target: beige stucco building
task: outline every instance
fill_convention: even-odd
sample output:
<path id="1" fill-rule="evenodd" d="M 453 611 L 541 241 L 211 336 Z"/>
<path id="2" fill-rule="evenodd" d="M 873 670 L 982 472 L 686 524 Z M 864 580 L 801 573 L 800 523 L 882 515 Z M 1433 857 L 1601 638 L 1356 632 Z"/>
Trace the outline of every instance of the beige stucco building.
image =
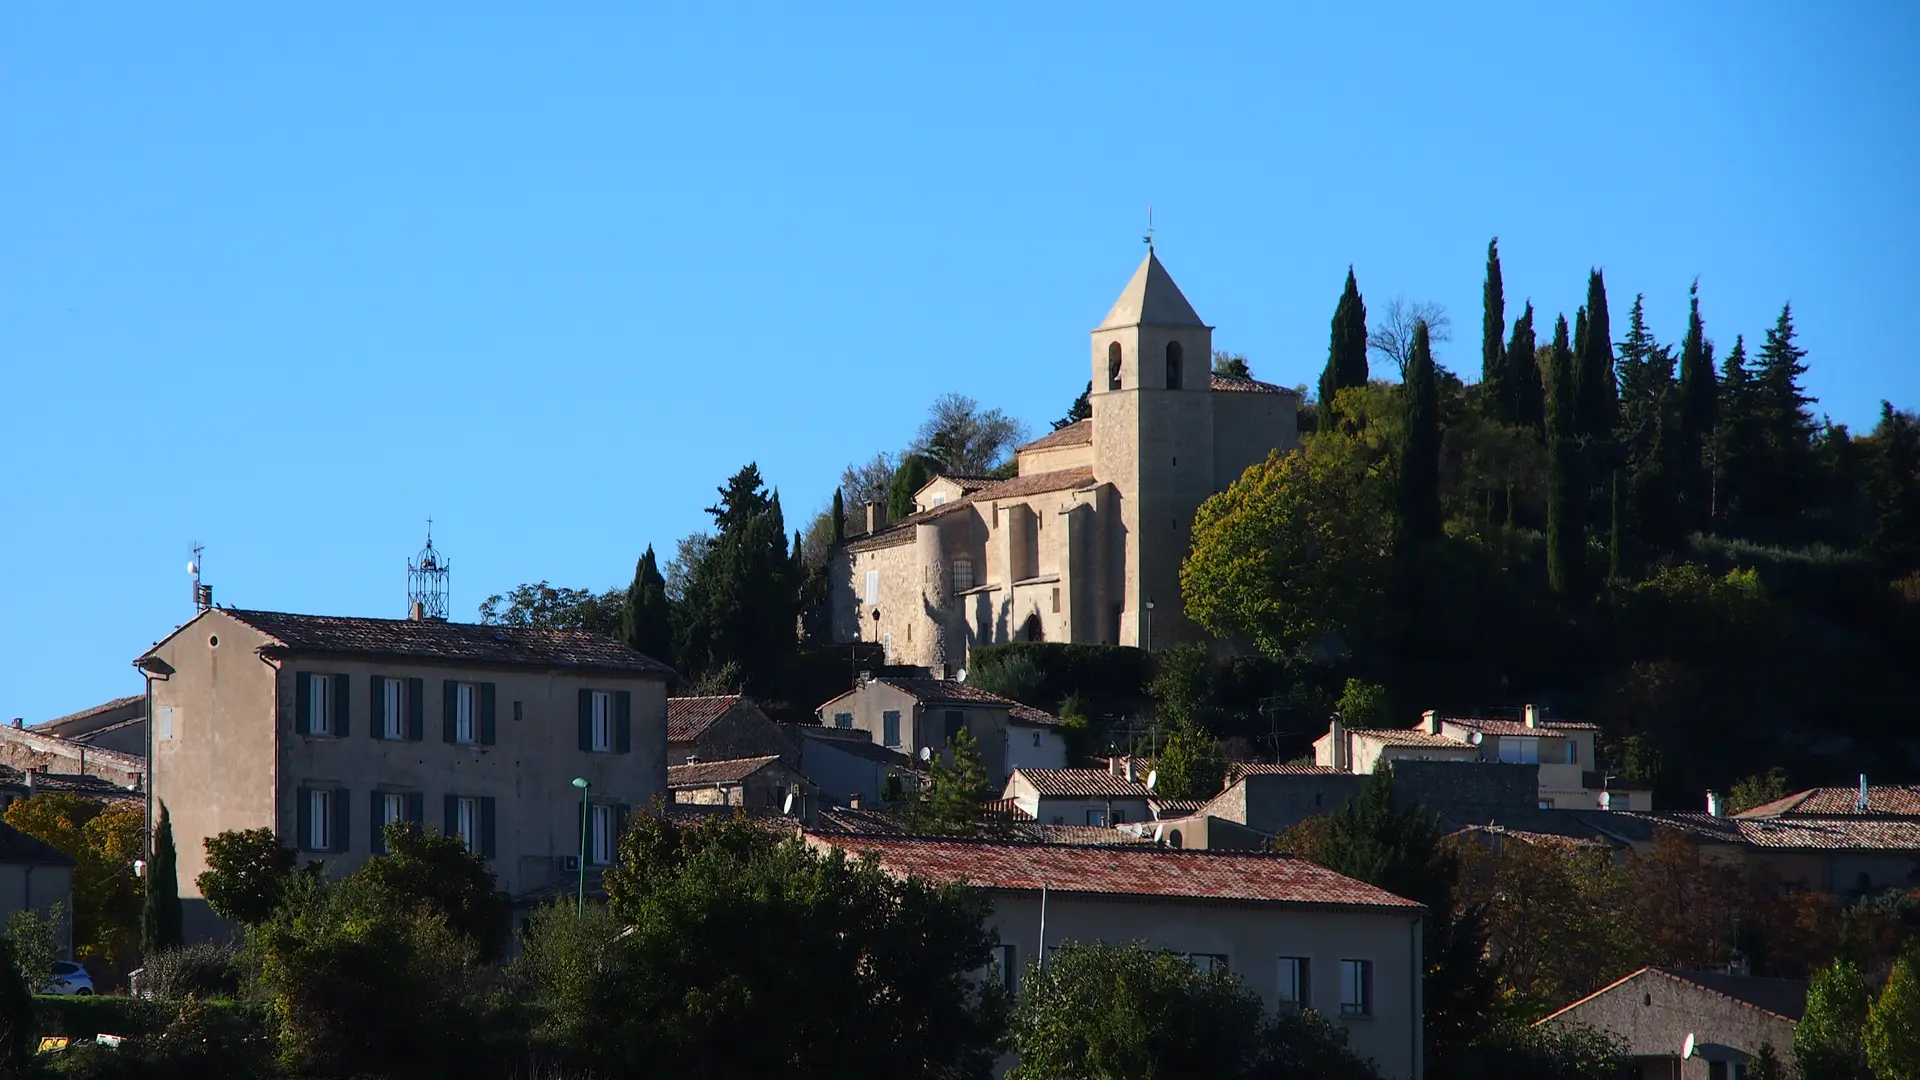
<path id="1" fill-rule="evenodd" d="M 205 867 L 204 838 L 229 830 L 266 827 L 335 874 L 348 872 L 382 848 L 378 830 L 389 820 L 406 820 L 462 837 L 488 860 L 504 889 L 514 896 L 570 879 L 581 847 L 581 792 L 571 781 L 587 779 L 589 864 L 611 863 L 614 838 L 629 808 L 648 804 L 666 793 L 666 667 L 606 637 L 582 631 L 553 631 L 420 620 L 375 619 L 211 609 L 175 631 L 136 661 L 148 680 L 151 793 L 168 807 L 176 837 L 179 885 L 190 919 L 208 918 L 194 879 Z"/>
<path id="2" fill-rule="evenodd" d="M 830 564 L 832 630 L 835 640 L 879 642 L 892 662 L 938 669 L 962 666 L 971 646 L 1025 639 L 1165 647 L 1193 636 L 1182 612 L 1178 578 L 1196 508 L 1274 450 L 1297 447 L 1298 393 L 1272 384 L 1212 374 L 1212 328 L 1204 325 L 1151 249 L 1107 315 L 1091 334 L 1091 417 L 1017 449 L 1017 477 L 991 483 L 975 478 L 938 478 L 916 494 L 916 513 L 891 524 L 869 515 L 866 531 L 836 548 Z"/>

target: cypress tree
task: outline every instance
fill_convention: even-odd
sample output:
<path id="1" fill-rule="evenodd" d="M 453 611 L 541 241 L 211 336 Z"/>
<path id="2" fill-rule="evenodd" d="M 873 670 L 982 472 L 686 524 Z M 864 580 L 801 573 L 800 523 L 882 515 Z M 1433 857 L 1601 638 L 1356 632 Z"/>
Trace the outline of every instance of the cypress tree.
<path id="1" fill-rule="evenodd" d="M 670 603 L 667 596 L 665 579 L 658 567 L 654 549 L 650 544 L 638 561 L 634 578 L 626 594 L 621 617 L 621 639 L 633 649 L 662 662 L 670 662 L 672 634 Z"/>
<path id="2" fill-rule="evenodd" d="M 1543 434 L 1545 429 L 1545 398 L 1544 375 L 1537 362 L 1533 307 L 1529 299 L 1521 317 L 1516 320 L 1506 349 L 1507 367 L 1514 390 L 1515 422 Z"/>
<path id="3" fill-rule="evenodd" d="M 1499 423 L 1512 424 L 1517 420 L 1517 397 L 1511 364 L 1503 344 L 1503 336 L 1505 331 L 1503 282 L 1497 247 L 1498 240 L 1495 236 L 1489 243 L 1485 278 L 1483 286 L 1483 347 L 1482 380 L 1483 404 Z"/>
<path id="4" fill-rule="evenodd" d="M 1405 397 L 1406 419 L 1400 456 L 1400 474 L 1398 480 L 1398 546 L 1403 557 L 1442 534 L 1439 494 L 1440 435 L 1437 372 L 1431 355 L 1429 329 L 1424 321 L 1416 323 L 1403 390 Z"/>
<path id="5" fill-rule="evenodd" d="M 1575 430 L 1578 435 L 1597 443 L 1611 438 L 1616 424 L 1617 389 L 1604 280 L 1600 270 L 1590 271 L 1587 302 L 1575 342 L 1576 385 L 1575 390 Z"/>
<path id="6" fill-rule="evenodd" d="M 888 520 L 897 522 L 915 512 L 914 494 L 934 477 L 934 464 L 926 457 L 913 453 L 907 453 L 896 470 L 889 491 Z"/>
<path id="7" fill-rule="evenodd" d="M 841 490 L 836 488 L 833 494 L 832 505 L 832 542 L 837 545 L 844 542 L 846 534 L 845 527 L 845 512 L 843 496 Z"/>
<path id="8" fill-rule="evenodd" d="M 1332 320 L 1328 361 L 1319 383 L 1321 430 L 1332 430 L 1337 398 L 1338 390 L 1366 386 L 1368 379 L 1366 332 L 1366 309 L 1351 265 L 1343 291 Z"/>
<path id="9" fill-rule="evenodd" d="M 1584 527 L 1585 493 L 1575 432 L 1575 399 L 1566 319 L 1562 316 L 1557 319 L 1553 344 L 1537 351 L 1537 363 L 1543 372 L 1546 391 L 1545 422 L 1549 461 L 1549 479 L 1547 509 L 1547 562 L 1550 587 L 1563 597 L 1579 597 L 1584 591 L 1585 532 Z"/>
<path id="10" fill-rule="evenodd" d="M 1704 461 L 1712 439 L 1716 416 L 1718 387 L 1712 364 L 1711 343 L 1706 341 L 1698 301 L 1698 279 L 1690 286 L 1690 309 L 1687 331 L 1681 347 L 1679 383 L 1679 481 L 1686 524 L 1693 528 L 1703 528 L 1710 517 L 1707 508 L 1710 481 Z"/>
<path id="11" fill-rule="evenodd" d="M 1920 423 L 1914 416 L 1897 411 L 1883 399 L 1880 420 L 1874 431 L 1875 450 L 1869 465 L 1868 491 L 1874 515 L 1869 548 L 1891 574 L 1900 574 L 1920 566 Z"/>
<path id="12" fill-rule="evenodd" d="M 154 837 L 152 857 L 146 871 L 141 926 L 142 953 L 150 957 L 165 949 L 178 948 L 183 940 L 182 915 L 177 886 L 177 856 L 169 812 L 162 801 Z"/>
<path id="13" fill-rule="evenodd" d="M 1619 473 L 1616 469 L 1611 476 L 1610 495 L 1610 518 L 1608 558 L 1608 576 L 1610 580 L 1617 581 L 1621 578 L 1621 554 L 1623 519 L 1620 491 Z"/>

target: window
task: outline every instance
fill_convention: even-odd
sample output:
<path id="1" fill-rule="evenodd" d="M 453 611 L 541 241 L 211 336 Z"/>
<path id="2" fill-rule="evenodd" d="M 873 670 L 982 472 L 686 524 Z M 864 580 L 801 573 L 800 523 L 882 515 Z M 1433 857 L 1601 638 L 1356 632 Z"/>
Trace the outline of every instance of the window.
<path id="1" fill-rule="evenodd" d="M 876 605 L 878 601 L 879 585 L 879 570 L 868 570 L 865 577 L 865 602 L 869 605 Z"/>
<path id="2" fill-rule="evenodd" d="M 1571 765 L 1579 764 L 1579 744 L 1577 740 L 1569 738 L 1566 742 L 1566 763 Z"/>
<path id="3" fill-rule="evenodd" d="M 995 947 L 990 955 L 989 968 L 991 977 L 1002 986 L 1011 998 L 1017 994 L 1017 974 L 1015 945 L 1009 944 L 1000 944 Z"/>
<path id="4" fill-rule="evenodd" d="M 969 557 L 961 556 L 953 559 L 951 572 L 952 582 L 952 589 L 956 594 L 973 588 L 975 583 L 973 562 Z"/>
<path id="5" fill-rule="evenodd" d="M 1372 962 L 1367 960 L 1343 959 L 1341 963 L 1340 1012 L 1342 1016 L 1372 1016 Z"/>
<path id="6" fill-rule="evenodd" d="M 1178 341 L 1172 341 L 1167 344 L 1165 352 L 1166 370 L 1166 389 L 1177 390 L 1182 388 L 1183 362 L 1183 347 Z"/>
<path id="7" fill-rule="evenodd" d="M 944 505 L 947 501 L 947 495 L 944 493 L 935 493 L 931 498 L 931 505 L 936 506 Z"/>
<path id="8" fill-rule="evenodd" d="M 590 750 L 598 752 L 612 751 L 614 744 L 614 722 L 611 694 L 601 691 L 593 691 L 592 696 L 592 724 Z"/>
<path id="9" fill-rule="evenodd" d="M 309 802 L 307 848 L 314 851 L 334 851 L 334 813 L 336 794 L 332 789 L 313 789 L 308 794 Z"/>
<path id="10" fill-rule="evenodd" d="M 892 632 L 882 633 L 881 638 L 883 657 L 883 663 L 892 664 L 895 657 Z"/>
<path id="11" fill-rule="evenodd" d="M 834 715 L 834 725 L 836 729 L 851 729 L 853 726 L 853 713 L 841 712 Z"/>
<path id="12" fill-rule="evenodd" d="M 900 729 L 900 712 L 896 710 L 888 710 L 883 713 L 883 745 L 889 747 L 896 747 L 901 744 Z"/>
<path id="13" fill-rule="evenodd" d="M 1125 810 L 1114 810 L 1112 813 L 1112 820 L 1115 825 L 1124 824 L 1127 820 L 1127 815 Z"/>
<path id="14" fill-rule="evenodd" d="M 407 795 L 398 793 L 384 793 L 382 796 L 379 826 L 383 828 L 392 823 L 409 820 Z"/>
<path id="15" fill-rule="evenodd" d="M 1107 816 L 1104 809 L 1096 808 L 1090 808 L 1085 811 L 1085 825 L 1096 827 L 1105 827 L 1107 823 Z"/>
<path id="16" fill-rule="evenodd" d="M 172 741 L 175 737 L 175 719 L 176 715 L 174 706 L 158 706 L 156 710 L 156 724 L 157 738 L 162 741 Z"/>
<path id="17" fill-rule="evenodd" d="M 592 805 L 591 810 L 591 860 L 594 865 L 611 865 L 614 860 L 615 834 L 615 816 L 614 807 L 607 805 Z"/>
<path id="18" fill-rule="evenodd" d="M 1310 962 L 1308 958 L 1282 956 L 1278 962 L 1278 985 L 1276 1001 L 1281 1012 L 1299 1011 L 1310 1007 Z"/>
<path id="19" fill-rule="evenodd" d="M 477 687 L 471 683 L 456 683 L 455 687 L 454 732 L 454 741 L 461 743 L 473 743 L 477 741 Z"/>
<path id="20" fill-rule="evenodd" d="M 951 745 L 965 726 L 965 714 L 959 710 L 946 710 L 944 716 L 944 731 L 946 744 Z"/>
<path id="21" fill-rule="evenodd" d="M 1052 613 L 1059 613 L 1061 609 L 1061 589 L 1056 586 L 1051 589 L 1051 609 Z"/>
<path id="22" fill-rule="evenodd" d="M 390 678 L 379 679 L 381 692 L 382 738 L 397 740 L 406 738 L 405 687 L 401 680 Z"/>
<path id="23" fill-rule="evenodd" d="M 1503 762 L 1518 763 L 1539 763 L 1539 738 L 1525 737 L 1502 736 L 1499 741 L 1499 760 Z"/>
<path id="24" fill-rule="evenodd" d="M 1110 344 L 1108 350 L 1108 377 L 1107 390 L 1112 391 L 1122 390 L 1122 345 L 1117 341 Z"/>
<path id="25" fill-rule="evenodd" d="M 326 735 L 334 732 L 332 709 L 332 679 L 325 676 L 307 677 L 307 712 L 309 719 L 307 731 L 312 734 Z"/>
<path id="26" fill-rule="evenodd" d="M 470 851 L 478 852 L 481 848 L 481 807 L 479 798 L 461 797 L 456 799 L 456 834 Z"/>
<path id="27" fill-rule="evenodd" d="M 1228 957 L 1224 954 L 1207 954 L 1194 953 L 1186 954 L 1186 958 L 1199 973 L 1211 973 L 1216 972 L 1225 974 L 1228 970 Z"/>
<path id="28" fill-rule="evenodd" d="M 1607 792 L 1606 797 L 1606 809 L 1610 811 L 1630 809 L 1629 797 L 1624 793 Z"/>
<path id="29" fill-rule="evenodd" d="M 1041 745 L 1041 732 L 1036 731 L 1032 733 L 1032 744 L 1035 748 L 1039 748 Z"/>

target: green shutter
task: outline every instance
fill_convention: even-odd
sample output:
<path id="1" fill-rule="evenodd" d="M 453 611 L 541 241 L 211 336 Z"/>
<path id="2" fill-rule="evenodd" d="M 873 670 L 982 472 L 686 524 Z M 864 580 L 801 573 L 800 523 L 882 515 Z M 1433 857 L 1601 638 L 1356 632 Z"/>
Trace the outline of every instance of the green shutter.
<path id="1" fill-rule="evenodd" d="M 424 737 L 424 679 L 410 677 L 407 681 L 407 739 L 414 741 L 422 741 Z"/>
<path id="2" fill-rule="evenodd" d="M 630 691 L 622 690 L 615 693 L 615 751 L 622 753 L 631 753 L 631 724 L 632 696 Z"/>
<path id="3" fill-rule="evenodd" d="M 370 793 L 370 811 L 369 815 L 370 837 L 370 851 L 376 855 L 383 855 L 387 853 L 384 837 L 384 827 L 381 820 L 384 803 L 384 797 L 381 791 L 375 790 Z"/>
<path id="4" fill-rule="evenodd" d="M 377 739 L 383 738 L 386 724 L 384 687 L 386 680 L 379 676 L 370 676 L 367 682 L 370 690 L 369 733 L 370 737 Z"/>
<path id="5" fill-rule="evenodd" d="M 578 693 L 578 746 L 581 751 L 588 752 L 592 750 L 592 690 L 582 689 Z"/>
<path id="6" fill-rule="evenodd" d="M 350 849 L 350 792 L 346 789 L 342 788 L 335 791 L 333 803 L 335 820 L 333 837 L 334 851 L 344 853 Z"/>
<path id="7" fill-rule="evenodd" d="M 495 684 L 490 682 L 480 683 L 480 708 L 478 742 L 483 745 L 492 745 L 496 742 Z"/>
<path id="8" fill-rule="evenodd" d="M 446 679 L 443 683 L 443 741 L 450 744 L 456 742 L 457 694 L 458 682 Z"/>
<path id="9" fill-rule="evenodd" d="M 332 733 L 336 737 L 344 737 L 349 734 L 350 698 L 350 677 L 344 673 L 332 676 L 333 681 L 331 698 L 329 704 L 334 712 Z"/>
<path id="10" fill-rule="evenodd" d="M 451 837 L 458 837 L 458 797 L 453 794 L 449 794 L 444 797 L 444 835 Z"/>
<path id="11" fill-rule="evenodd" d="M 294 733 L 301 735 L 305 735 L 311 732 L 311 675 L 303 671 L 295 674 L 295 688 Z"/>
<path id="12" fill-rule="evenodd" d="M 495 856 L 496 822 L 496 801 L 494 797 L 481 797 L 480 802 L 480 854 L 482 858 L 491 859 Z"/>
<path id="13" fill-rule="evenodd" d="M 424 830 L 424 793 L 416 791 L 407 794 L 408 817 L 416 829 Z"/>
<path id="14" fill-rule="evenodd" d="M 311 823 L 311 789 L 303 786 L 296 788 L 296 849 L 303 851 L 311 851 L 310 842 L 312 834 Z"/>

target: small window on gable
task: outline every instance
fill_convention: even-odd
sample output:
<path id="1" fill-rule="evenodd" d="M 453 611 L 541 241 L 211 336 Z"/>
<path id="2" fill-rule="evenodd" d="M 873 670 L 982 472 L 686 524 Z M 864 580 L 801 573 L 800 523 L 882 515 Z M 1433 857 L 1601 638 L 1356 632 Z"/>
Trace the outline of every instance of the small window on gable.
<path id="1" fill-rule="evenodd" d="M 1107 390 L 1112 391 L 1122 390 L 1122 345 L 1117 341 L 1110 344 L 1108 350 L 1108 379 Z"/>
<path id="2" fill-rule="evenodd" d="M 934 506 L 944 505 L 947 501 L 947 495 L 943 492 L 936 493 L 931 496 L 931 504 Z"/>
<path id="3" fill-rule="evenodd" d="M 1183 349 L 1179 341 L 1172 341 L 1166 345 L 1166 389 L 1182 389 L 1183 361 Z"/>

